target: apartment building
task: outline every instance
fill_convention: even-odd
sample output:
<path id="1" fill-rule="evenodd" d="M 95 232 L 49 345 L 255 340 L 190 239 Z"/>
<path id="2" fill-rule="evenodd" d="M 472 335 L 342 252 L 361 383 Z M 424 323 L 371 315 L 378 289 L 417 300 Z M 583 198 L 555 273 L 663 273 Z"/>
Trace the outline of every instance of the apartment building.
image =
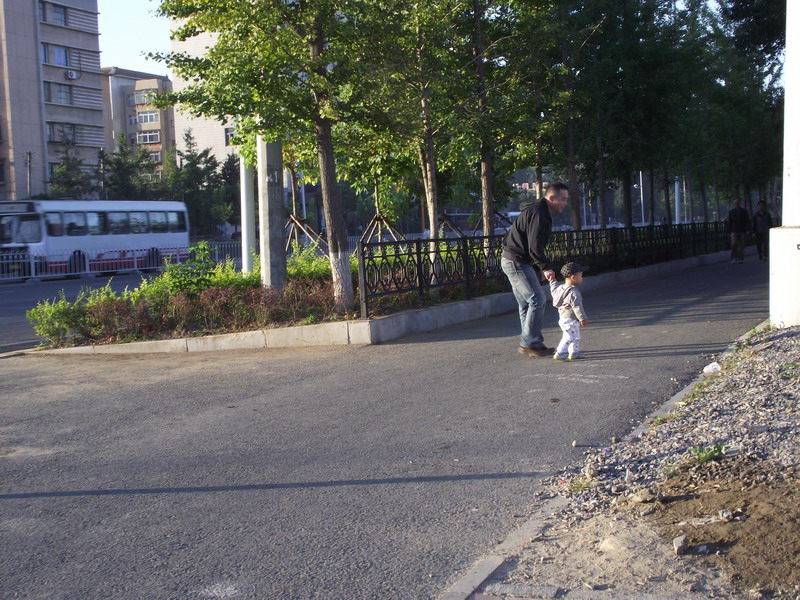
<path id="1" fill-rule="evenodd" d="M 221 164 L 230 153 L 237 154 L 236 149 L 230 142 L 234 129 L 232 122 L 225 124 L 215 120 L 192 116 L 178 107 L 175 113 L 175 130 L 178 150 L 185 150 L 184 137 L 186 131 L 191 130 L 199 151 L 208 148 Z M 171 40 L 170 45 L 172 52 L 184 52 L 192 56 L 204 56 L 208 48 L 215 44 L 214 33 L 203 32 L 197 36 L 184 40 Z M 189 84 L 176 76 L 173 81 L 173 86 L 176 91 L 185 87 Z"/>
<path id="2" fill-rule="evenodd" d="M 105 114 L 105 145 L 109 153 L 117 150 L 120 134 L 130 144 L 140 146 L 147 149 L 151 159 L 156 165 L 156 177 L 160 176 L 166 153 L 175 146 L 175 126 L 172 108 L 160 109 L 151 104 L 154 95 L 171 91 L 172 85 L 168 77 L 113 67 L 103 69 L 103 96 L 106 109 Z"/>
<path id="3" fill-rule="evenodd" d="M 98 152 L 104 145 L 102 83 L 98 34 L 97 0 L 61 0 L 54 2 L 43 0 L 1 0 L 0 5 L 0 156 L 0 199 L 21 199 L 48 192 L 47 182 L 54 168 L 61 160 L 66 144 L 73 145 L 76 156 L 91 170 L 96 165 Z"/>

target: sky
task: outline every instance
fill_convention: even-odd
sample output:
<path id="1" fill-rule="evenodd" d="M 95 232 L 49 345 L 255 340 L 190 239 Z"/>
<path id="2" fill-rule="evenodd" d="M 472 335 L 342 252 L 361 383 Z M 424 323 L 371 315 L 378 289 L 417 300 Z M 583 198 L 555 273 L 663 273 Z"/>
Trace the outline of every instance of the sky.
<path id="1" fill-rule="evenodd" d="M 169 52 L 169 27 L 167 19 L 157 17 L 153 14 L 159 4 L 158 0 L 98 0 L 101 61 L 101 67 L 117 67 L 162 75 L 169 75 L 167 67 L 162 63 L 146 59 L 142 54 L 148 52 Z"/>

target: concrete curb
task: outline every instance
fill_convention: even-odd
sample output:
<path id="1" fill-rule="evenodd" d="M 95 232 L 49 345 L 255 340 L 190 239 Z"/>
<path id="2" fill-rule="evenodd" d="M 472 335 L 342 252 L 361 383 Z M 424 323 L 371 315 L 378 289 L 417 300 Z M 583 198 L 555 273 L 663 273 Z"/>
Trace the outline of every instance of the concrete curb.
<path id="1" fill-rule="evenodd" d="M 373 319 L 331 322 L 319 324 L 177 339 L 134 342 L 122 344 L 96 345 L 58 349 L 32 350 L 40 354 L 74 354 L 101 353 L 105 354 L 193 352 L 229 350 L 344 345 L 367 345 L 384 343 L 414 333 L 420 333 L 517 310 L 517 305 L 512 294 L 507 292 L 425 308 L 415 309 Z M 622 271 L 587 276 L 582 286 L 585 292 L 672 273 L 694 267 L 710 265 L 728 260 L 729 251 L 716 253 Z"/>

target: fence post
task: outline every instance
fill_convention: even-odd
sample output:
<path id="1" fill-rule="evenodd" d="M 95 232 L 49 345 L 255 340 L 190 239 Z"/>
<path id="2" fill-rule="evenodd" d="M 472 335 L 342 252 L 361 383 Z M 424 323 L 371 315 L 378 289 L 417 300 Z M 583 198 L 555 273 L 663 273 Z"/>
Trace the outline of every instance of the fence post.
<path id="1" fill-rule="evenodd" d="M 464 237 L 459 240 L 461 248 L 462 260 L 464 267 L 464 276 L 465 296 L 466 300 L 471 298 L 471 273 L 470 258 L 468 246 L 468 238 Z"/>
<path id="2" fill-rule="evenodd" d="M 358 275 L 359 297 L 361 312 L 361 319 L 368 319 L 368 310 L 367 299 L 366 280 L 363 242 L 359 241 L 357 247 Z"/>
<path id="3" fill-rule="evenodd" d="M 423 243 L 422 239 L 417 239 L 415 242 L 416 256 L 415 258 L 417 266 L 417 284 L 420 306 L 425 306 L 424 295 L 424 289 L 425 285 L 424 283 L 425 277 L 422 260 L 422 247 Z"/>

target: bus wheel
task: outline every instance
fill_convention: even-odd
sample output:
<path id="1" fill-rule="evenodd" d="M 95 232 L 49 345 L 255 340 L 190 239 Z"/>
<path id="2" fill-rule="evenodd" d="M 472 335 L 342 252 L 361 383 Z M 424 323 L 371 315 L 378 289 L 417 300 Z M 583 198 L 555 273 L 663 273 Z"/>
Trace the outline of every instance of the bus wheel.
<path id="1" fill-rule="evenodd" d="M 144 267 L 148 269 L 158 269 L 162 264 L 161 255 L 159 250 L 155 248 L 151 248 L 147 253 L 145 261 Z"/>
<path id="2" fill-rule="evenodd" d="M 85 255 L 81 252 L 74 252 L 70 257 L 68 263 L 68 274 L 75 275 L 83 273 L 87 271 L 87 266 L 86 259 Z"/>

